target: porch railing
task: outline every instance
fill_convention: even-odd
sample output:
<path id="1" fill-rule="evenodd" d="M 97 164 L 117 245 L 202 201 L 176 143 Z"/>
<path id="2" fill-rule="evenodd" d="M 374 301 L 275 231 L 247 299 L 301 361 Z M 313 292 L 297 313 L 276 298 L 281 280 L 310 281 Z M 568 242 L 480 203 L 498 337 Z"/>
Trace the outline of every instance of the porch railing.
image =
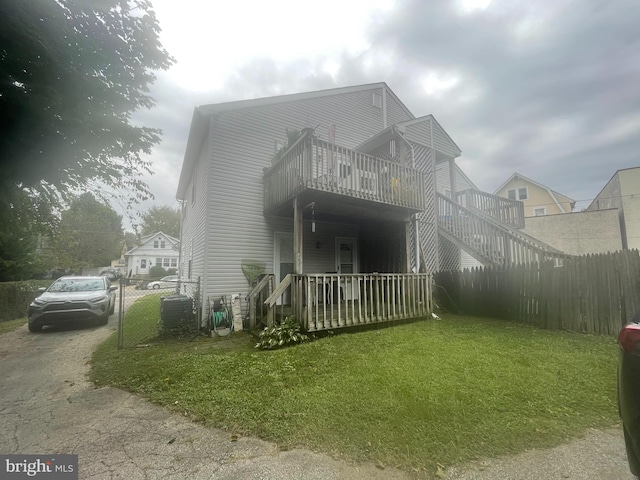
<path id="1" fill-rule="evenodd" d="M 437 194 L 438 204 L 438 232 L 446 238 L 459 246 L 487 265 L 525 264 L 547 260 L 561 261 L 570 256 L 536 239 L 517 230 L 513 230 L 480 211 L 463 207 L 441 194 Z"/>
<path id="2" fill-rule="evenodd" d="M 372 156 L 330 143 L 306 133 L 284 153 L 283 157 L 273 166 L 264 173 L 264 209 L 268 210 L 284 203 L 306 189 L 314 189 L 423 211 L 425 203 L 425 180 L 424 173 L 416 169 Z"/>
<path id="3" fill-rule="evenodd" d="M 466 208 L 478 210 L 506 224 L 518 229 L 525 228 L 524 211 L 524 204 L 520 201 L 501 197 L 474 189 L 468 189 L 457 193 L 457 199 L 458 203 Z"/>
<path id="4" fill-rule="evenodd" d="M 249 328 L 252 330 L 261 326 L 266 326 L 267 324 L 269 309 L 265 306 L 265 302 L 272 293 L 275 287 L 275 276 L 272 274 L 268 274 L 263 276 L 261 280 L 255 285 L 249 293 L 247 299 L 249 307 Z"/>
<path id="5" fill-rule="evenodd" d="M 308 274 L 306 275 L 291 275 L 290 280 L 291 304 L 288 311 L 284 306 L 283 297 L 289 286 L 287 279 L 277 287 L 265 303 L 274 313 L 272 318 L 277 318 L 279 309 L 282 315 L 294 315 L 308 332 L 318 331 L 430 316 L 432 308 L 431 278 L 429 274 L 353 274 L 349 275 L 327 274 Z"/>

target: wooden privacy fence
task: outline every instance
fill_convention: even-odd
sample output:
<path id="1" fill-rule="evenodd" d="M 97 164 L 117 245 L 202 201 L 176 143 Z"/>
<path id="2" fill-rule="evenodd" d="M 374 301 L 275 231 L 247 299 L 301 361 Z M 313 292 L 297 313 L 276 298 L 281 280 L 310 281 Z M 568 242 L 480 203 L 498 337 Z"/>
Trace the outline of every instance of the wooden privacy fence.
<path id="1" fill-rule="evenodd" d="M 640 307 L 640 255 L 638 250 L 627 250 L 613 253 L 589 255 L 565 259 L 562 265 L 556 266 L 550 261 L 525 265 L 480 268 L 465 271 L 439 272 L 433 275 L 437 286 L 433 294 L 447 308 L 453 311 L 457 308 L 463 313 L 510 320 L 535 325 L 543 328 L 560 329 L 589 333 L 616 335 L 622 327 Z"/>

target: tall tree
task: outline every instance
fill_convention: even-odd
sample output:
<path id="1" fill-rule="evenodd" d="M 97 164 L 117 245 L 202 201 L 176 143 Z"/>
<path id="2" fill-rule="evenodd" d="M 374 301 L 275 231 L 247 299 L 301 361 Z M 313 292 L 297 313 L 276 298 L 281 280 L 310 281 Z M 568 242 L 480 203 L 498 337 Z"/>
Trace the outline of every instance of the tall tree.
<path id="1" fill-rule="evenodd" d="M 151 234 L 161 231 L 176 238 L 180 238 L 180 212 L 178 209 L 168 206 L 152 206 L 147 212 L 142 215 L 141 232 L 142 235 Z"/>
<path id="2" fill-rule="evenodd" d="M 174 62 L 159 42 L 159 26 L 149 0 L 1 0 L 0 5 L 0 176 L 0 209 L 12 209 L 11 199 L 26 191 L 33 207 L 43 202 L 58 210 L 67 195 L 81 190 L 96 181 L 113 188 L 135 202 L 152 197 L 148 187 L 140 178 L 150 170 L 150 164 L 141 157 L 160 141 L 160 130 L 131 124 L 131 114 L 142 107 L 149 108 L 154 104 L 147 91 L 155 79 L 154 71 L 166 69 Z"/>
<path id="3" fill-rule="evenodd" d="M 83 267 L 100 267 L 109 266 L 112 261 L 120 257 L 124 236 L 122 228 L 122 219 L 110 206 L 96 200 L 92 194 L 85 193 L 73 200 L 68 209 L 62 212 L 59 229 L 52 242 L 53 248 L 57 254 L 58 268 L 69 269 L 79 273 Z"/>

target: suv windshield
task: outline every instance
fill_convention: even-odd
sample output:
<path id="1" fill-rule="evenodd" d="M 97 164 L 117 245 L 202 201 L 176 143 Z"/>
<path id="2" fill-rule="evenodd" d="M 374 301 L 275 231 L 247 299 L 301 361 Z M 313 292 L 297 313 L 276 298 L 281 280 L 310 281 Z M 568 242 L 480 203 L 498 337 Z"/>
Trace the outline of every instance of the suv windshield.
<path id="1" fill-rule="evenodd" d="M 59 279 L 51 285 L 48 291 L 51 292 L 69 292 L 92 291 L 105 290 L 105 285 L 104 280 L 100 279 Z"/>

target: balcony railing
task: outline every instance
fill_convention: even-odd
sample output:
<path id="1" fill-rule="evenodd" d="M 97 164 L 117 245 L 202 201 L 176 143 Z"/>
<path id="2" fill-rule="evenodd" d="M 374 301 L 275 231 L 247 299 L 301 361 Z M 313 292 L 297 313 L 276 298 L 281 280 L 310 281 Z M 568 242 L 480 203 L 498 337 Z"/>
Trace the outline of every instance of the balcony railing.
<path id="1" fill-rule="evenodd" d="M 473 189 L 469 189 L 457 193 L 457 202 L 464 207 L 479 210 L 499 221 L 515 228 L 521 229 L 525 227 L 524 214 L 524 204 L 520 201 L 501 197 L 477 190 Z"/>
<path id="2" fill-rule="evenodd" d="M 313 189 L 407 208 L 418 211 L 424 209 L 425 199 L 425 176 L 421 171 L 323 141 L 310 134 L 303 134 L 301 138 L 290 147 L 276 164 L 264 173 L 264 209 L 268 210 L 283 204 L 304 190 Z"/>
<path id="3" fill-rule="evenodd" d="M 476 209 L 470 209 L 458 204 L 441 194 L 437 194 L 438 208 L 438 230 L 440 234 L 470 253 L 476 258 L 487 265 L 525 264 L 547 260 L 552 260 L 560 262 L 570 256 L 518 230 L 512 229 L 488 215 Z"/>

